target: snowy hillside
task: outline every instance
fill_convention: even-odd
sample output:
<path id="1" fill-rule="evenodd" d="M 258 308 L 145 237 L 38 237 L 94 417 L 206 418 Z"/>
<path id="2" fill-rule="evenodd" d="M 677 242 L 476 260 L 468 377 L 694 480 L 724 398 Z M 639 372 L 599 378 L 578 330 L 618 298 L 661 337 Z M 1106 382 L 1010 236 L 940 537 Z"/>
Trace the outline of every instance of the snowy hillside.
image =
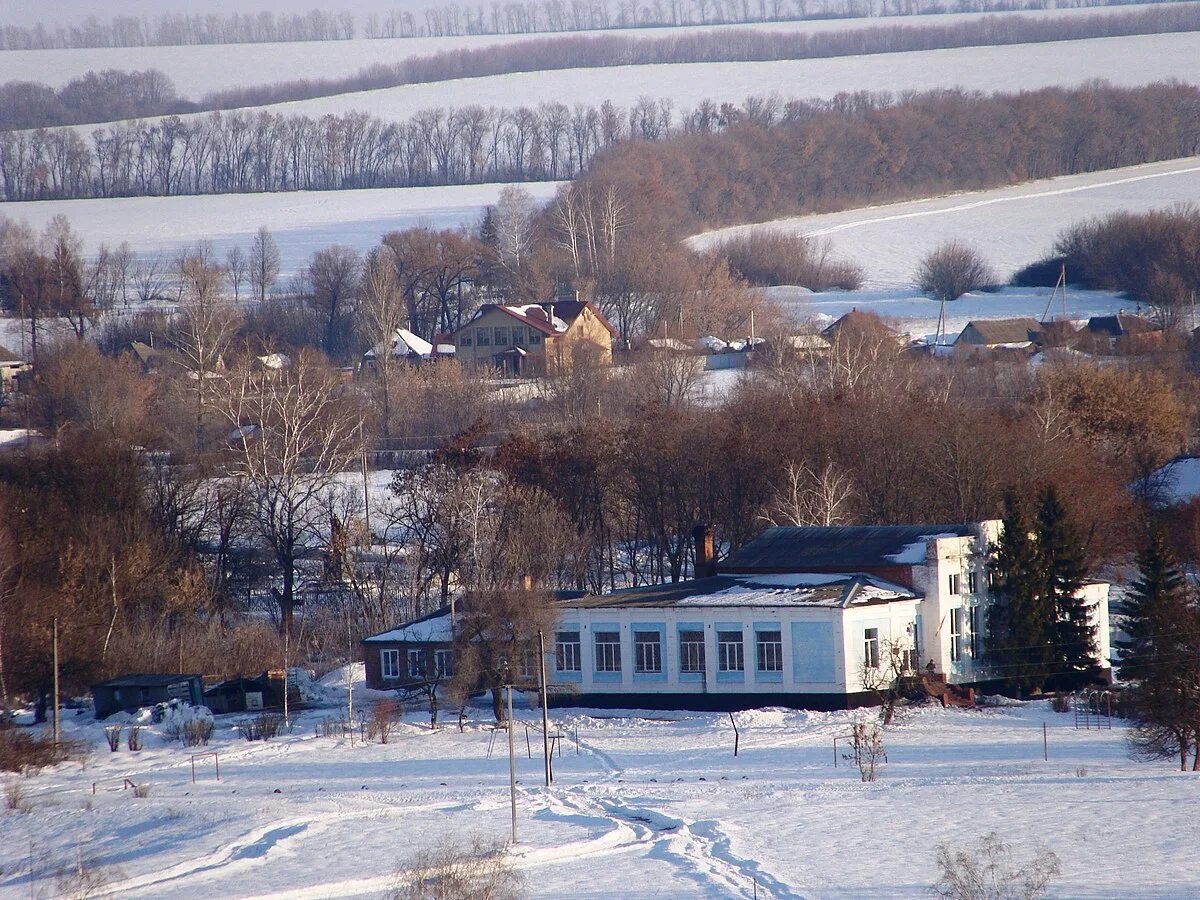
<path id="1" fill-rule="evenodd" d="M 1007 280 L 1015 270 L 1048 254 L 1058 233 L 1072 222 L 1121 210 L 1134 211 L 1168 207 L 1178 202 L 1200 202 L 1200 156 L 1179 160 L 1050 179 L 993 190 L 955 194 L 942 197 L 723 229 L 697 236 L 689 242 L 696 248 L 712 247 L 725 236 L 756 230 L 774 230 L 828 238 L 836 252 L 864 267 L 868 286 L 889 287 L 911 284 L 918 259 L 926 252 L 946 240 L 961 239 L 982 251 L 1001 279 Z"/>
<path id="2" fill-rule="evenodd" d="M 726 897 L 891 898 L 928 896 L 937 844 L 972 845 L 992 830 L 1024 859 L 1041 843 L 1060 856 L 1063 874 L 1050 886 L 1055 897 L 1183 897 L 1200 892 L 1200 872 L 1192 862 L 1192 833 L 1178 817 L 1194 801 L 1194 778 L 1172 770 L 1172 762 L 1134 763 L 1127 758 L 1119 719 L 1110 730 L 1075 730 L 1074 718 L 1035 704 L 978 711 L 919 709 L 885 733 L 888 760 L 877 782 L 866 784 L 844 757 L 834 766 L 833 742 L 859 714 L 759 710 L 739 713 L 740 755 L 733 757 L 734 730 L 725 715 L 676 713 L 588 715 L 576 710 L 554 711 L 554 723 L 567 735 L 552 789 L 543 787 L 539 733 L 516 727 L 518 842 L 511 855 L 532 897 Z M 221 898 L 232 897 L 316 898 L 381 895 L 416 852 L 474 833 L 505 839 L 509 829 L 508 763 L 502 734 L 491 757 L 486 714 L 478 709 L 464 734 L 453 725 L 434 733 L 417 709 L 386 745 L 315 736 L 316 722 L 330 710 L 304 713 L 293 733 L 265 743 L 246 743 L 232 730 L 239 716 L 220 716 L 210 750 L 220 751 L 220 782 L 215 780 L 211 759 L 198 760 L 193 785 L 188 750 L 150 734 L 141 753 L 107 751 L 98 725 L 83 717 L 67 719 L 68 734 L 92 745 L 88 768 L 71 763 L 19 783 L 28 812 L 0 811 L 0 895 L 49 896 L 63 889 L 55 871 L 85 869 L 94 887 L 89 896 Z M 147 787 L 148 798 L 122 789 L 122 778 Z M 517 718 L 533 724 L 538 715 L 524 708 Z M 1050 759 L 1042 760 L 1045 723 Z"/>
<path id="3" fill-rule="evenodd" d="M 448 50 L 467 49 L 546 38 L 553 35 L 485 35 L 403 39 L 359 39 L 347 41 L 36 50 L 0 52 L 0 82 L 19 79 L 36 81 L 58 87 L 90 70 L 156 68 L 169 76 L 182 96 L 195 99 L 210 91 L 303 78 L 316 79 L 348 76 L 374 64 L 390 64 L 411 56 L 425 56 Z M 910 27 L 943 26 L 978 18 L 978 14 L 945 14 L 941 15 L 818 20 L 730 26 L 693 26 L 585 32 L 589 37 L 613 32 L 628 37 L 656 39 L 699 31 L 755 30 L 814 33 L 902 25 Z M 993 14 L 1006 18 L 1028 18 L 1127 15 L 1132 9 L 1128 6 L 1035 11 Z M 1136 11 L 1148 10 L 1159 4 L 1137 5 Z"/>
<path id="4" fill-rule="evenodd" d="M 169 251 L 202 239 L 210 241 L 220 256 L 233 244 L 248 245 L 251 236 L 262 224 L 271 230 L 280 249 L 283 275 L 290 274 L 306 263 L 313 251 L 340 242 L 363 252 L 377 244 L 385 231 L 423 224 L 444 229 L 476 224 L 484 206 L 494 203 L 504 185 L 488 184 L 427 188 L 374 189 L 331 192 L 303 192 L 0 203 L 0 214 L 40 230 L 56 215 L 65 215 L 91 251 L 102 242 L 114 247 L 125 240 L 137 252 Z M 540 182 L 524 186 L 537 201 L 549 200 L 557 188 L 557 182 Z"/>
<path id="5" fill-rule="evenodd" d="M 671 99 L 677 108 L 690 108 L 706 99 L 741 103 L 747 96 L 776 94 L 783 97 L 830 98 L 842 92 L 923 90 L 954 87 L 983 91 L 1017 91 L 1058 85 L 1075 86 L 1092 79 L 1104 79 L 1121 86 L 1135 86 L 1171 79 L 1188 80 L 1196 77 L 1195 59 L 1200 57 L 1200 32 L 1091 39 L 1068 42 L 906 52 L 809 60 L 638 65 L 507 74 L 359 92 L 258 107 L 273 112 L 313 116 L 361 111 L 394 120 L 406 119 L 424 108 L 472 105 L 501 108 L 536 105 L 568 98 L 571 103 L 599 104 L 606 99 L 626 108 L 645 96 Z M 76 127 L 85 138 L 95 128 L 94 124 Z"/>

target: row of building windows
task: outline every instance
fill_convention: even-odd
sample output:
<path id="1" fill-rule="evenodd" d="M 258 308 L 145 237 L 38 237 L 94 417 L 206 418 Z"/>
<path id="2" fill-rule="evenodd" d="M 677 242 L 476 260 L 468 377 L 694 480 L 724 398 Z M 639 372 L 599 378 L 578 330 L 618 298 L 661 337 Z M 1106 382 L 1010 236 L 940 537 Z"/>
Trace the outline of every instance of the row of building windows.
<path id="1" fill-rule="evenodd" d="M 527 343 L 532 346 L 540 345 L 543 339 L 541 333 L 523 326 L 485 327 L 480 326 L 463 332 L 458 338 L 458 345 L 464 347 L 487 347 L 525 346 Z"/>
<path id="2" fill-rule="evenodd" d="M 657 630 L 639 630 L 635 628 L 633 634 L 633 670 L 635 674 L 657 674 L 663 672 L 662 634 Z M 717 635 L 717 672 L 745 672 L 745 643 L 741 630 L 718 630 Z M 593 635 L 595 672 L 620 673 L 623 669 L 620 631 L 596 631 Z M 679 631 L 679 669 L 682 674 L 704 673 L 706 669 L 706 644 L 703 630 Z M 755 665 L 758 672 L 779 672 L 783 671 L 782 634 L 777 630 L 755 631 Z M 579 631 L 559 631 L 556 636 L 555 663 L 558 672 L 582 672 L 581 636 Z"/>
<path id="3" fill-rule="evenodd" d="M 979 583 L 979 574 L 975 571 L 968 571 L 967 576 L 967 593 L 973 595 L 978 593 Z M 949 576 L 949 593 L 954 596 L 960 595 L 962 585 L 960 573 L 951 573 Z M 991 579 L 989 574 L 989 583 Z"/>
<path id="4" fill-rule="evenodd" d="M 972 659 L 980 659 L 983 653 L 983 630 L 982 607 L 975 606 L 955 608 L 950 614 L 950 661 L 957 662 L 961 660 L 965 648 Z"/>
<path id="5" fill-rule="evenodd" d="M 428 677 L 428 657 L 425 649 L 409 649 L 407 653 L 404 675 L 409 679 L 417 680 Z M 396 680 L 402 678 L 401 661 L 401 651 L 396 649 L 386 649 L 381 651 L 381 677 L 386 680 Z M 453 652 L 448 649 L 438 649 L 434 651 L 434 675 L 438 678 L 447 678 L 453 675 Z"/>

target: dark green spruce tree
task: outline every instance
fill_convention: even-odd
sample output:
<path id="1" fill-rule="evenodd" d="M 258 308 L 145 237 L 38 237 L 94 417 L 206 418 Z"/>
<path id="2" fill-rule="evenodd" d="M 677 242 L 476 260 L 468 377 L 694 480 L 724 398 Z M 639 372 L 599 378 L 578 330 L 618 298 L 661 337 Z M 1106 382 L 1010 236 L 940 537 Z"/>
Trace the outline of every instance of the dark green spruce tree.
<path id="1" fill-rule="evenodd" d="M 1094 680 L 1098 674 L 1096 658 L 1096 625 L 1087 604 L 1079 595 L 1086 582 L 1086 569 L 1083 559 L 1083 546 L 1054 487 L 1050 485 L 1040 496 L 1034 525 L 1036 549 L 1037 592 L 1042 596 L 1041 605 L 1050 611 L 1053 637 L 1048 683 L 1058 689 L 1074 690 Z"/>
<path id="2" fill-rule="evenodd" d="M 989 607 L 987 658 L 995 677 L 1005 682 L 1010 690 L 1024 694 L 1042 686 L 1050 669 L 1054 636 L 1053 609 L 1046 604 L 1039 577 L 1037 548 L 1024 512 L 1016 495 L 1010 491 L 1005 494 L 1001 536 L 993 549 L 989 565 L 995 602 Z"/>
<path id="3" fill-rule="evenodd" d="M 1119 657 L 1119 672 L 1123 681 L 1139 681 L 1150 677 L 1168 631 L 1178 627 L 1177 612 L 1185 607 L 1186 584 L 1177 566 L 1174 554 L 1161 528 L 1154 526 L 1138 557 L 1138 577 L 1130 586 L 1122 610 L 1126 620 L 1124 631 L 1128 637 L 1114 641 Z"/>

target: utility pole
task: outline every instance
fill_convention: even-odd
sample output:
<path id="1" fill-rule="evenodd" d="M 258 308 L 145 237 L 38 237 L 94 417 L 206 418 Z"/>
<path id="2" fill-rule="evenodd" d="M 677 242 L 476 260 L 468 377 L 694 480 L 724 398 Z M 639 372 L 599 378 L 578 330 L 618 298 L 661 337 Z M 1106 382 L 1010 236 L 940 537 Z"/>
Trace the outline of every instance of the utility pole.
<path id="1" fill-rule="evenodd" d="M 364 523 L 368 541 L 368 550 L 373 544 L 373 538 L 371 533 L 370 516 L 370 503 L 367 462 L 366 448 L 364 443 L 361 458 L 361 463 L 363 483 L 364 507 Z"/>
<path id="2" fill-rule="evenodd" d="M 353 663 L 353 656 L 349 613 L 347 611 L 347 679 L 348 701 L 348 715 L 347 722 L 349 729 L 351 748 L 354 744 L 353 711 L 353 679 L 352 675 Z"/>
<path id="3" fill-rule="evenodd" d="M 515 752 L 514 748 L 513 688 L 509 677 L 507 701 L 507 721 L 510 777 L 511 832 L 511 840 L 514 846 L 517 842 L 517 816 L 516 793 Z"/>
<path id="4" fill-rule="evenodd" d="M 550 786 L 553 780 L 548 731 L 548 706 L 547 679 L 545 656 L 544 634 L 540 629 L 538 632 L 541 686 L 542 715 L 545 774 L 546 785 Z"/>
<path id="5" fill-rule="evenodd" d="M 60 693 L 59 670 L 59 630 L 58 619 L 56 616 L 53 620 L 53 711 L 52 725 L 53 741 L 55 748 L 59 746 L 61 734 L 59 700 Z"/>
<path id="6" fill-rule="evenodd" d="M 285 629 L 283 680 L 283 697 L 284 719 L 285 728 L 290 726 L 289 707 L 289 675 L 288 664 L 290 645 L 290 629 L 285 622 Z"/>

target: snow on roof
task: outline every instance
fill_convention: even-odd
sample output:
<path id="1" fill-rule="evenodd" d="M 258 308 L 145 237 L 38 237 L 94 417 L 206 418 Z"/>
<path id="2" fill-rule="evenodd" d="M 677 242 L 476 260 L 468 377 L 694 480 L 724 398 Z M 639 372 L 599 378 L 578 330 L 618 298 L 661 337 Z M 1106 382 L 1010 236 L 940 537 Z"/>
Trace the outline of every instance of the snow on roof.
<path id="1" fill-rule="evenodd" d="M 853 571 L 896 564 L 898 557 L 912 556 L 912 544 L 922 544 L 932 536 L 949 536 L 968 537 L 974 534 L 974 526 L 965 523 L 879 526 L 778 526 L 769 528 L 733 553 L 721 566 L 727 572 L 770 572 Z"/>
<path id="2" fill-rule="evenodd" d="M 925 562 L 928 542 L 942 538 L 962 537 L 958 533 L 938 533 L 936 534 L 922 535 L 916 540 L 906 545 L 895 553 L 885 555 L 885 558 L 894 563 L 915 565 Z"/>
<path id="3" fill-rule="evenodd" d="M 785 575 L 749 576 L 720 575 L 688 581 L 625 589 L 602 595 L 592 595 L 560 601 L 560 605 L 565 608 L 730 607 L 798 606 L 835 608 L 918 599 L 919 595 L 904 587 L 863 573 L 798 573 Z"/>
<path id="4" fill-rule="evenodd" d="M 453 641 L 453 631 L 449 609 L 443 609 L 389 631 L 365 638 L 368 642 L 416 642 L 449 643 Z"/>
<path id="5" fill-rule="evenodd" d="M 720 352 L 728 347 L 728 343 L 721 339 L 711 335 L 706 335 L 699 338 L 696 343 L 698 349 L 705 350 L 711 352 Z"/>
<path id="6" fill-rule="evenodd" d="M 257 357 L 258 361 L 267 369 L 280 370 L 290 367 L 291 363 L 290 357 L 285 354 L 277 352 L 273 352 L 268 354 Z"/>

